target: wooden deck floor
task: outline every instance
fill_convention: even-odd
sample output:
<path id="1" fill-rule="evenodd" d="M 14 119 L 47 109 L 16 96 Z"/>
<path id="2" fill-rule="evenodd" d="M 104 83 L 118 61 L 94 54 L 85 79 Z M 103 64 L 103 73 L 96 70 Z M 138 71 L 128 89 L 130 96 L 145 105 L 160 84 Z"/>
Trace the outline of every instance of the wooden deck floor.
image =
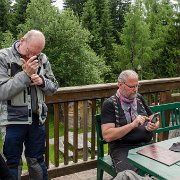
<path id="1" fill-rule="evenodd" d="M 96 169 L 92 169 L 92 170 L 85 171 L 69 175 L 63 176 L 56 178 L 51 179 L 53 180 L 96 180 Z M 109 174 L 105 173 L 104 172 L 103 180 L 111 180 L 112 178 Z"/>

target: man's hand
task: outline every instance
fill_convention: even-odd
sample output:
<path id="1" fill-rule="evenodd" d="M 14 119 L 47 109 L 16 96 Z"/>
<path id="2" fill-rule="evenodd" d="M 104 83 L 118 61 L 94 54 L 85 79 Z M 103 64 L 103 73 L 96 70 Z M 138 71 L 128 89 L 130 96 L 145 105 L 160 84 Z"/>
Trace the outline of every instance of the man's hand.
<path id="1" fill-rule="evenodd" d="M 143 123 L 147 120 L 150 120 L 149 117 L 144 116 L 140 115 L 138 115 L 133 121 L 131 124 L 134 126 L 132 127 L 138 127 L 140 125 L 145 124 Z"/>
<path id="2" fill-rule="evenodd" d="M 147 131 L 153 131 L 159 128 L 159 118 L 157 118 L 157 122 L 155 123 L 151 122 L 151 120 L 153 116 L 152 114 L 151 116 L 149 116 L 150 121 L 148 123 L 146 127 L 145 127 Z"/>
<path id="3" fill-rule="evenodd" d="M 35 74 L 32 74 L 31 77 L 30 77 L 32 82 L 31 85 L 42 85 L 43 84 L 43 80 L 42 79 L 39 75 Z"/>
<path id="4" fill-rule="evenodd" d="M 26 74 L 30 77 L 31 77 L 31 75 L 35 74 L 39 66 L 38 64 L 38 60 L 37 59 L 36 60 L 37 56 L 33 56 L 27 61 L 26 61 L 23 59 L 22 58 L 23 64 L 23 69 Z"/>

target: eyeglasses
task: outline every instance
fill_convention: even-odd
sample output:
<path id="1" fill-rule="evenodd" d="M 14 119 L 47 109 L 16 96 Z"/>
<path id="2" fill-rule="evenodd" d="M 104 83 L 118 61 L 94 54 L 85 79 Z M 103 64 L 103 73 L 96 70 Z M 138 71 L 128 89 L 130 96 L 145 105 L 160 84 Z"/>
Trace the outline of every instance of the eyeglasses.
<path id="1" fill-rule="evenodd" d="M 41 54 L 39 52 L 38 54 L 31 51 L 30 51 L 28 47 L 26 49 L 26 54 L 29 55 L 33 56 Z"/>
<path id="2" fill-rule="evenodd" d="M 135 89 L 140 87 L 140 85 L 138 84 L 133 86 L 129 85 L 124 82 L 125 85 L 131 89 Z"/>
<path id="3" fill-rule="evenodd" d="M 36 52 L 31 51 L 29 47 L 28 48 L 28 44 L 26 40 L 26 55 L 31 56 L 39 55 L 40 53 L 39 51 L 38 53 Z"/>

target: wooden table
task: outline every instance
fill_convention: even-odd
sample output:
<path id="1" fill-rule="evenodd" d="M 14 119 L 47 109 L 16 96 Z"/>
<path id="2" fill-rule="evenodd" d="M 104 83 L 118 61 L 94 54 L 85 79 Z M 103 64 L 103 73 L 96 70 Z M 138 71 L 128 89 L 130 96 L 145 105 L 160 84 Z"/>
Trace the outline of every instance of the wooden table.
<path id="1" fill-rule="evenodd" d="M 180 180 L 180 162 L 174 164 L 170 166 L 168 166 L 159 162 L 142 155 L 138 154 L 137 151 L 151 145 L 146 145 L 148 146 L 144 146 L 130 150 L 128 154 L 128 161 L 141 170 L 147 173 L 156 177 L 161 180 Z M 172 145 L 173 143 L 180 142 L 180 137 L 175 137 L 177 138 L 174 138 L 159 142 L 155 143 L 154 144 L 164 148 L 167 149 L 169 149 Z"/>

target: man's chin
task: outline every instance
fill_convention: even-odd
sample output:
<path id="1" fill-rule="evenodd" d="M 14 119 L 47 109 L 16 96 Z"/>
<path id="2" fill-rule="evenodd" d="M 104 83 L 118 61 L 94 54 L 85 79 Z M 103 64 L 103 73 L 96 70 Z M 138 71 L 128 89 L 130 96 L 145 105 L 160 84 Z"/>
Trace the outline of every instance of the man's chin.
<path id="1" fill-rule="evenodd" d="M 129 99 L 133 99 L 137 97 L 137 92 L 136 94 L 132 94 L 129 98 Z"/>

